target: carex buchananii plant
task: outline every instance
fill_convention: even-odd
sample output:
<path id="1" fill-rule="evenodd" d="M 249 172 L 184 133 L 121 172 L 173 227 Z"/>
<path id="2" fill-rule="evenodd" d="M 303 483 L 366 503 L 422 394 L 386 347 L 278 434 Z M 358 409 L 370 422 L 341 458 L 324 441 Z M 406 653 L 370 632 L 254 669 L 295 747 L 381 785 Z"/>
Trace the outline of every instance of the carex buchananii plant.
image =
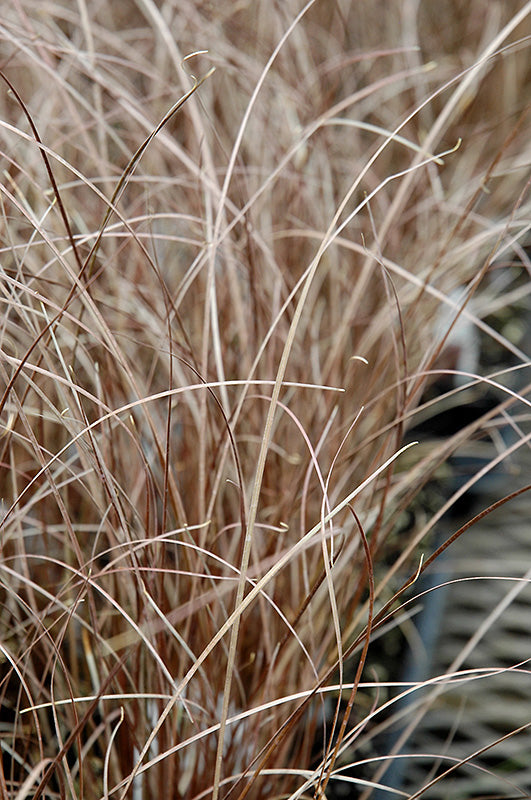
<path id="1" fill-rule="evenodd" d="M 5 6 L 0 25 L 1 228 L 0 634 L 2 798 L 274 798 L 370 794 L 382 756 L 378 741 L 389 712 L 387 683 L 400 679 L 398 657 L 391 655 L 406 600 L 435 549 L 430 533 L 443 502 L 426 512 L 421 495 L 454 448 L 493 422 L 493 412 L 434 444 L 414 445 L 417 413 L 427 419 L 437 406 L 437 378 L 462 373 L 446 395 L 485 378 L 474 358 L 476 334 L 495 344 L 500 363 L 525 363 L 522 341 L 496 324 L 498 309 L 526 301 L 529 261 L 523 249 L 529 227 L 529 2 L 309 1 L 224 3 L 129 0 L 106 2 L 21 0 Z M 504 416 L 523 409 L 525 397 L 500 390 Z M 470 336 L 453 336 L 466 317 Z"/>

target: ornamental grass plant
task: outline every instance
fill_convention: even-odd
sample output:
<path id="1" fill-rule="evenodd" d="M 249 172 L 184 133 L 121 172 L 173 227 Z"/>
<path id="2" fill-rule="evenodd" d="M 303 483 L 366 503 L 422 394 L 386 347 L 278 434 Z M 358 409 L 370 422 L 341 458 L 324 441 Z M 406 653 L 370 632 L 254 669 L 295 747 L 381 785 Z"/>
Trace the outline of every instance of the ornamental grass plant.
<path id="1" fill-rule="evenodd" d="M 509 0 L 251 2 L 20 0 L 5 5 L 0 23 L 1 310 L 0 323 L 0 603 L 1 799 L 226 798 L 369 797 L 385 779 L 382 736 L 394 708 L 391 684 L 401 681 L 401 631 L 420 578 L 444 544 L 433 536 L 438 521 L 464 491 L 447 459 L 459 448 L 491 442 L 468 478 L 472 484 L 527 444 L 522 418 L 527 411 L 525 310 L 529 291 L 530 67 L 531 3 Z M 497 399 L 464 425 L 459 410 L 477 388 Z M 431 420 L 447 405 L 458 424 L 442 436 L 425 435 Z M 499 434 L 502 424 L 514 432 L 511 444 Z"/>

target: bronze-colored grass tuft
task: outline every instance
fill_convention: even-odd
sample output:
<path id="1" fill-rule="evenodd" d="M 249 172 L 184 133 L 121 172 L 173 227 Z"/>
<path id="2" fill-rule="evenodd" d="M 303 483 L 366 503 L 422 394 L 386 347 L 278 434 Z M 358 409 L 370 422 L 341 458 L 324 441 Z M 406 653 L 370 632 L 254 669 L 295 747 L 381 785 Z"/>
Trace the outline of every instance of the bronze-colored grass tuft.
<path id="1" fill-rule="evenodd" d="M 524 381 L 505 380 L 498 370 L 527 362 L 521 318 L 502 313 L 526 304 L 529 284 L 530 70 L 531 2 L 438 2 L 196 2 L 21 0 L 5 5 L 0 23 L 1 314 L 0 319 L 0 670 L 1 798 L 262 798 L 335 796 L 341 786 L 368 797 L 378 772 L 389 682 L 400 680 L 396 627 L 403 616 L 400 603 L 435 548 L 432 530 L 453 490 L 426 510 L 424 490 L 456 447 L 526 409 Z M 413 447 L 415 422 L 430 417 L 441 405 L 437 378 L 450 375 L 450 393 L 492 374 L 501 405 L 454 435 Z M 472 339 L 452 338 L 465 317 L 495 358 L 489 369 L 463 367 Z M 515 421 L 518 444 L 526 439 Z"/>

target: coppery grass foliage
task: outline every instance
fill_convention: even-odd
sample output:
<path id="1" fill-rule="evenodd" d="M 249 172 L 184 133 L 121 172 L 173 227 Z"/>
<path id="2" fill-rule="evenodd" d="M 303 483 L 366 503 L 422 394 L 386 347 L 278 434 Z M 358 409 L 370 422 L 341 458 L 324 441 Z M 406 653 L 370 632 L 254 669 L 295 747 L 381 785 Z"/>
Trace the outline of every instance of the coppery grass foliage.
<path id="1" fill-rule="evenodd" d="M 529 3 L 294 2 L 274 3 L 30 2 L 7 4 L 0 24 L 2 85 L 0 91 L 2 233 L 1 402 L 1 679 L 2 797 L 281 797 L 332 791 L 348 761 L 352 792 L 376 775 L 378 764 L 355 768 L 368 754 L 387 696 L 383 680 L 362 666 L 398 605 L 390 600 L 418 571 L 420 552 L 432 553 L 429 536 L 440 510 L 396 535 L 397 522 L 461 436 L 398 458 L 426 387 L 445 369 L 445 336 L 461 308 L 513 364 L 526 361 L 520 342 L 485 322 L 500 294 L 526 300 L 528 261 L 522 248 L 529 226 Z M 350 686 L 333 724 L 338 679 Z M 452 291 L 469 288 L 458 305 Z"/>

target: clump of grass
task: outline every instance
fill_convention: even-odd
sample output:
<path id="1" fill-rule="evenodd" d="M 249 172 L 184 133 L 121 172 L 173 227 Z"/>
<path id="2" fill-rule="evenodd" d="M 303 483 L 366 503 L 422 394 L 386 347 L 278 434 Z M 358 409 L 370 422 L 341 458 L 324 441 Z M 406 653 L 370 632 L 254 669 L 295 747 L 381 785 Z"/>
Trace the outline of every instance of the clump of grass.
<path id="1" fill-rule="evenodd" d="M 398 456 L 414 437 L 406 432 L 435 377 L 449 372 L 443 358 L 454 319 L 465 315 L 519 365 L 523 345 L 487 322 L 500 273 L 504 292 L 525 303 L 529 262 L 521 248 L 529 228 L 528 46 L 530 5 L 445 2 L 443 11 L 412 3 L 206 4 L 24 3 L 9 8 L 2 22 L 2 178 L 1 466 L 2 530 L 1 593 L 3 797 L 295 797 L 332 790 L 342 781 L 358 788 L 377 774 L 361 770 L 386 701 L 365 668 L 378 635 L 375 670 L 389 670 L 382 644 L 402 593 L 411 586 L 440 509 L 397 535 L 397 522 L 451 451 L 491 421 L 493 413 L 427 450 L 409 450 L 407 466 Z M 347 707 L 334 705 L 347 685 Z M 507 394 L 503 413 L 510 414 L 514 398 Z M 463 302 L 451 292 L 466 289 Z"/>

